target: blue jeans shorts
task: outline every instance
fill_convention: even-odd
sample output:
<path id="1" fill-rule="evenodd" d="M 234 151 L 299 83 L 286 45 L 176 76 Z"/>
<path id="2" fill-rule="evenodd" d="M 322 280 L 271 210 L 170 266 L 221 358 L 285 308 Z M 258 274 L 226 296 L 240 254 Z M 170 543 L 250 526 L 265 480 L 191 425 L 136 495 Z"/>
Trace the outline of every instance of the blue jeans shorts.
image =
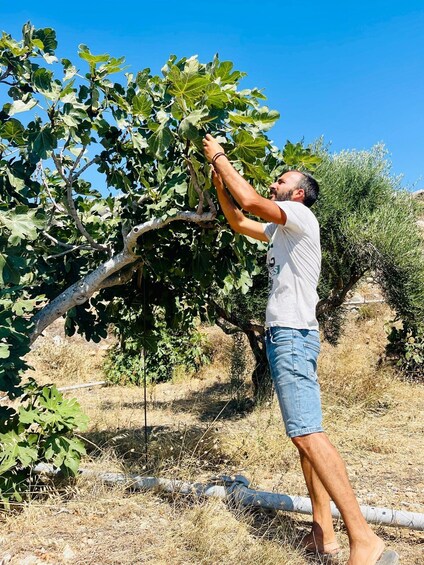
<path id="1" fill-rule="evenodd" d="M 319 332 L 315 330 L 297 329 L 282 327 L 271 327 L 266 330 L 266 348 L 271 374 L 285 425 L 287 435 L 291 438 L 323 431 L 322 424 L 322 414 L 320 394 L 320 387 L 317 375 L 317 360 L 320 348 Z"/>

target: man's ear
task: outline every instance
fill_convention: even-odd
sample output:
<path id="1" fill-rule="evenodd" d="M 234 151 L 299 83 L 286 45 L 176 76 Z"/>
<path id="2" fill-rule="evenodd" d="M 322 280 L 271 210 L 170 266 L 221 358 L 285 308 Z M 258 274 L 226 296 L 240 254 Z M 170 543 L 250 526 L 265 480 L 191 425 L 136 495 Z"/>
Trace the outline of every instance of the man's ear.
<path id="1" fill-rule="evenodd" d="M 303 202 L 303 201 L 305 197 L 305 192 L 303 188 L 298 188 L 296 189 L 295 190 L 295 196 L 296 200 Z"/>

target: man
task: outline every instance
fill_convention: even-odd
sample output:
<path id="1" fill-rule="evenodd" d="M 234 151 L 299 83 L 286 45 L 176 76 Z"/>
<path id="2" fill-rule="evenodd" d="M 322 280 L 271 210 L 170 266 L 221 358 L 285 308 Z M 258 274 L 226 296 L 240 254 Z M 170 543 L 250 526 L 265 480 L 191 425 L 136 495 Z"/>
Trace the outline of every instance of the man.
<path id="1" fill-rule="evenodd" d="M 271 286 L 266 315 L 266 344 L 271 373 L 282 412 L 287 434 L 298 449 L 303 472 L 312 503 L 313 511 L 312 531 L 303 541 L 305 548 L 326 555 L 335 554 L 340 550 L 334 532 L 330 508 L 330 498 L 337 504 L 347 529 L 350 546 L 349 565 L 396 564 L 397 553 L 384 551 L 384 543 L 371 529 L 363 517 L 347 476 L 343 461 L 323 431 L 319 385 L 316 374 L 316 365 L 319 348 L 319 336 L 315 310 L 318 298 L 316 290 L 320 270 L 321 256 L 318 223 L 310 208 L 318 196 L 319 185 L 311 176 L 295 170 L 283 174 L 270 186 L 270 199 L 263 198 L 254 189 L 233 167 L 218 142 L 209 133 L 203 140 L 205 156 L 213 166 L 213 180 L 221 207 L 232 229 L 237 232 L 269 243 L 268 258 Z M 243 210 L 261 218 L 267 223 L 255 221 L 245 216 L 234 202 L 233 197 Z"/>

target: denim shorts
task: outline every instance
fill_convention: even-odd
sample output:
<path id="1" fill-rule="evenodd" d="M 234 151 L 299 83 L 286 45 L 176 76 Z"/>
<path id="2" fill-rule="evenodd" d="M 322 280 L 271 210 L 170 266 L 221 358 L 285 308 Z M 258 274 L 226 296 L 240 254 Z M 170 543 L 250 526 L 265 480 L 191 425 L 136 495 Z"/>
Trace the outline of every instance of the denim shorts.
<path id="1" fill-rule="evenodd" d="M 320 388 L 317 375 L 317 360 L 320 348 L 319 332 L 315 330 L 297 329 L 282 327 L 271 327 L 266 330 L 266 347 L 270 370 L 285 425 L 287 435 L 291 438 L 323 431 L 322 424 L 322 414 L 320 394 Z"/>

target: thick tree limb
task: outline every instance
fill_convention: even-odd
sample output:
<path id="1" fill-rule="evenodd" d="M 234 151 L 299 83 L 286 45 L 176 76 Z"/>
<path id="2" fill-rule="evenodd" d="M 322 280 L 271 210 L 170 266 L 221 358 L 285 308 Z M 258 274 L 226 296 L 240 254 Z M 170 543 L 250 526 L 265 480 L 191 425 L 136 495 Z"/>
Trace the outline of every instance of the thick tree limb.
<path id="1" fill-rule="evenodd" d="M 235 326 L 224 319 L 220 317 L 215 320 L 216 325 L 222 329 L 226 335 L 233 335 L 242 332 L 242 331 L 239 327 Z"/>
<path id="2" fill-rule="evenodd" d="M 152 230 L 161 228 L 174 221 L 187 221 L 200 224 L 200 223 L 209 222 L 215 219 L 215 214 L 211 212 L 200 214 L 186 211 L 188 212 L 182 212 L 174 216 L 169 217 L 164 220 L 155 218 L 133 228 L 128 234 L 124 244 L 125 245 L 124 249 L 128 250 L 129 252 L 134 253 L 134 248 L 137 242 L 137 240 L 142 234 Z"/>
<path id="3" fill-rule="evenodd" d="M 250 320 L 242 320 L 232 313 L 226 311 L 225 309 L 215 302 L 213 302 L 213 306 L 216 312 L 220 318 L 224 320 L 228 323 L 235 327 L 239 328 L 239 331 L 242 331 L 246 333 L 250 332 L 254 332 L 262 335 L 265 331 L 264 325 Z M 222 331 L 226 331 L 222 325 L 219 326 L 224 330 Z"/>
<path id="4" fill-rule="evenodd" d="M 57 297 L 36 314 L 33 319 L 35 326 L 30 338 L 31 345 L 35 340 L 49 325 L 62 316 L 70 309 L 75 306 L 85 303 L 96 291 L 100 290 L 102 284 L 106 279 L 131 263 L 135 260 L 134 254 L 123 251 L 102 264 L 92 272 L 69 287 Z"/>
<path id="5" fill-rule="evenodd" d="M 96 269 L 69 287 L 43 308 L 33 317 L 34 329 L 30 337 L 31 345 L 37 338 L 49 325 L 62 316 L 71 308 L 84 303 L 98 290 L 118 284 L 121 275 L 121 281 L 126 282 L 131 276 L 133 271 L 139 267 L 142 260 L 140 256 L 136 251 L 137 240 L 142 234 L 155 229 L 159 229 L 172 222 L 181 220 L 193 222 L 199 224 L 213 220 L 215 216 L 211 212 L 200 215 L 190 212 L 183 212 L 177 215 L 162 220 L 156 218 L 132 228 L 124 241 L 124 248 L 121 252 L 105 261 Z"/>
<path id="6" fill-rule="evenodd" d="M 130 265 L 128 268 L 127 268 L 120 271 L 110 276 L 104 280 L 100 287 L 102 289 L 125 284 L 130 281 L 135 271 L 139 270 L 143 264 L 143 260 L 141 259 Z"/>
<path id="7" fill-rule="evenodd" d="M 360 279 L 364 276 L 365 272 L 360 272 L 362 273 L 357 273 L 351 276 L 350 280 L 345 284 L 341 288 L 333 289 L 330 295 L 326 298 L 319 301 L 317 305 L 316 311 L 318 316 L 328 311 L 341 306 L 345 302 L 346 296 L 351 289 L 357 284 Z"/>
<path id="8" fill-rule="evenodd" d="M 252 375 L 253 390 L 255 400 L 265 400 L 272 397 L 272 385 L 266 355 L 266 351 L 264 338 L 265 330 L 265 326 L 252 321 L 240 320 L 233 313 L 229 313 L 214 301 L 213 305 L 216 312 L 221 316 L 216 321 L 217 325 L 228 335 L 233 335 L 241 331 L 245 334 L 248 340 L 253 354 L 255 358 L 255 366 Z"/>

